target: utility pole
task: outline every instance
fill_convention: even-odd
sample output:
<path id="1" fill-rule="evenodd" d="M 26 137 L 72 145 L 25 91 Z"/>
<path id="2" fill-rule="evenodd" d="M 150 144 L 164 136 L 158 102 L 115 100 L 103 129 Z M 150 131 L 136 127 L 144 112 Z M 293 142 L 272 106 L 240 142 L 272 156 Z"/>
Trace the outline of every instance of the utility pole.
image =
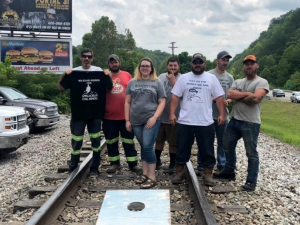
<path id="1" fill-rule="evenodd" d="M 174 49 L 178 47 L 174 47 L 174 44 L 177 42 L 171 42 L 170 44 L 173 46 L 168 48 L 172 48 L 172 56 L 174 56 Z"/>

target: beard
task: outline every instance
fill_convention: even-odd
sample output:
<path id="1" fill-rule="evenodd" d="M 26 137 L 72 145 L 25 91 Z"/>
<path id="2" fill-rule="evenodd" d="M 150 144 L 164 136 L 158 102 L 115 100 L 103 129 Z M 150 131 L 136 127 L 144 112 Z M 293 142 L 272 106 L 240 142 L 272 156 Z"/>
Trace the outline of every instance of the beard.
<path id="1" fill-rule="evenodd" d="M 109 67 L 110 71 L 114 73 L 115 73 L 119 72 L 120 68 L 121 67 Z"/>
<path id="2" fill-rule="evenodd" d="M 218 65 L 218 69 L 224 72 L 226 70 L 227 66 L 228 65 Z"/>
<path id="3" fill-rule="evenodd" d="M 200 75 L 204 72 L 204 68 L 201 67 L 200 70 L 196 70 L 193 68 L 192 67 L 192 72 L 196 75 Z"/>
<path id="4" fill-rule="evenodd" d="M 244 69 L 244 72 L 247 78 L 249 79 L 253 79 L 256 75 L 257 70 L 253 70 L 249 69 L 248 70 Z"/>

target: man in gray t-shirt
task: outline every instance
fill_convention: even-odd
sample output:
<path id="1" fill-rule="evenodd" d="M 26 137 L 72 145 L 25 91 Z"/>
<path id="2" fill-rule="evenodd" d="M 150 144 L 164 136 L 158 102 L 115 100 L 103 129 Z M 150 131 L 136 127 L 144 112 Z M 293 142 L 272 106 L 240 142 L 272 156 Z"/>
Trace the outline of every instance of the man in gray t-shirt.
<path id="1" fill-rule="evenodd" d="M 180 71 L 179 60 L 176 58 L 170 58 L 167 62 L 167 68 L 168 72 L 161 74 L 158 78 L 162 81 L 166 95 L 166 104 L 163 112 L 161 116 L 161 122 L 158 134 L 156 141 L 155 147 L 156 161 L 157 159 L 156 170 L 160 169 L 161 165 L 162 165 L 160 157 L 164 147 L 166 141 L 168 141 L 169 146 L 169 150 L 170 162 L 169 166 L 164 168 L 166 170 L 171 174 L 175 172 L 175 160 L 177 149 L 177 138 L 175 126 L 171 125 L 169 120 L 170 110 L 170 103 L 172 95 L 171 91 L 177 80 L 180 76 L 179 69 Z M 176 108 L 175 114 L 178 118 L 179 114 L 180 106 Z"/>
<path id="2" fill-rule="evenodd" d="M 216 137 L 217 139 L 217 168 L 220 172 L 224 168 L 226 160 L 225 153 L 223 147 L 223 135 L 225 130 L 228 123 L 228 110 L 227 106 L 232 100 L 227 98 L 227 92 L 231 87 L 234 81 L 233 76 L 226 71 L 226 69 L 229 63 L 229 59 L 233 57 L 226 51 L 222 51 L 218 53 L 216 61 L 217 65 L 216 68 L 209 71 L 208 72 L 215 75 L 219 81 L 225 93 L 224 99 L 224 103 L 226 107 L 225 116 L 225 123 L 221 125 L 218 125 L 218 118 L 220 114 L 215 100 L 213 100 L 212 107 L 214 123 Z M 199 151 L 197 160 L 198 164 L 197 171 L 197 175 L 202 175 L 204 169 L 201 161 L 201 157 Z"/>
<path id="3" fill-rule="evenodd" d="M 240 138 L 243 138 L 245 148 L 248 159 L 248 173 L 245 185 L 242 186 L 242 190 L 247 191 L 255 191 L 259 169 L 259 155 L 257 149 L 257 143 L 260 130 L 261 119 L 260 118 L 260 106 L 263 99 L 269 91 L 269 86 L 268 81 L 258 76 L 256 73 L 259 67 L 255 55 L 248 55 L 243 59 L 245 78 L 236 80 L 227 94 L 227 97 L 235 101 L 232 112 L 232 117 L 224 133 L 224 148 L 226 156 L 226 162 L 225 167 L 220 173 L 214 173 L 214 178 L 219 179 L 235 180 L 236 158 L 236 153 L 235 149 L 237 142 Z"/>

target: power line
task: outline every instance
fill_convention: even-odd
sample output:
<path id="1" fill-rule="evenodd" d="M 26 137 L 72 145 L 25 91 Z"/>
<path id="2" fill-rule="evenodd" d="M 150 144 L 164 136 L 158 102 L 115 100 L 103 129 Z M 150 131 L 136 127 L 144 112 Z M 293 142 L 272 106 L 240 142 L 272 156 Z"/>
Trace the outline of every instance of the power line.
<path id="1" fill-rule="evenodd" d="M 174 44 L 177 42 L 171 42 L 170 44 L 173 46 L 168 48 L 172 48 L 172 56 L 174 56 L 174 49 L 178 47 L 174 47 Z"/>

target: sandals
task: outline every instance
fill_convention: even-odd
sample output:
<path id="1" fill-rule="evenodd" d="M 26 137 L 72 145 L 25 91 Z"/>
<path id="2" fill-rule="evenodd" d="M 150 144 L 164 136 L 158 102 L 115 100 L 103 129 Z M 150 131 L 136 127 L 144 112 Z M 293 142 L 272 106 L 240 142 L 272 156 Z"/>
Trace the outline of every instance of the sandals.
<path id="1" fill-rule="evenodd" d="M 149 179 L 147 175 L 142 175 L 138 177 L 135 181 L 136 184 L 143 184 L 144 183 Z"/>
<path id="2" fill-rule="evenodd" d="M 150 178 L 148 178 L 145 182 L 141 184 L 140 188 L 143 189 L 149 189 L 156 186 L 157 184 L 158 183 Z"/>

